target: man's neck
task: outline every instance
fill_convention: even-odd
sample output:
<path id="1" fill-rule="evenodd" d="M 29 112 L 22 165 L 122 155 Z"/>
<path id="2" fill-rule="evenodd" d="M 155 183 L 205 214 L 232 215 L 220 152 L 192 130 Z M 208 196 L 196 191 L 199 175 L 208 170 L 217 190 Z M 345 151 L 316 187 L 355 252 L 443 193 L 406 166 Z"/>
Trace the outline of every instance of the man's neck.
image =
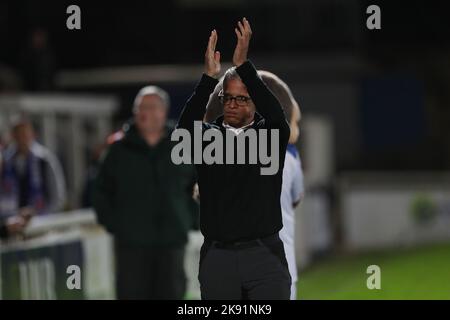
<path id="1" fill-rule="evenodd" d="M 157 131 L 150 131 L 142 133 L 142 136 L 148 145 L 153 146 L 157 145 L 163 137 L 164 135 L 164 130 L 161 130 Z"/>

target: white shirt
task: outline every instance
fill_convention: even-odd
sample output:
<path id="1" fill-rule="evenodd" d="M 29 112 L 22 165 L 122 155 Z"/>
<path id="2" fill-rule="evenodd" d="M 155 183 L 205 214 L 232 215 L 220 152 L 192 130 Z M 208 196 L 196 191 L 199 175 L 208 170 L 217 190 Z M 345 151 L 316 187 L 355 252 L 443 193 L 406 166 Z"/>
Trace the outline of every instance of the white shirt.
<path id="1" fill-rule="evenodd" d="M 230 130 L 237 135 L 244 131 L 244 129 L 245 129 L 253 125 L 254 121 L 252 121 L 252 122 L 240 128 L 236 128 L 227 124 L 224 122 L 222 122 L 223 127 Z"/>
<path id="2" fill-rule="evenodd" d="M 279 234 L 282 241 L 283 241 L 290 274 L 293 282 L 297 281 L 297 268 L 295 256 L 295 210 L 293 203 L 300 201 L 303 195 L 304 191 L 303 173 L 302 171 L 300 158 L 294 146 L 289 144 L 286 154 L 283 175 L 281 198 L 282 217 L 283 227 Z"/>

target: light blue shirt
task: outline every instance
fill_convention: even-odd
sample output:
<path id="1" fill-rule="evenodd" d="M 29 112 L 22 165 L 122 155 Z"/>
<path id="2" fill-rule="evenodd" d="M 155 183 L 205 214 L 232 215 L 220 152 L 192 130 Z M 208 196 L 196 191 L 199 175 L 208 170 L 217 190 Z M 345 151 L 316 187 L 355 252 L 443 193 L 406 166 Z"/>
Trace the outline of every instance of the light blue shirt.
<path id="1" fill-rule="evenodd" d="M 295 146 L 290 143 L 287 148 L 283 173 L 283 179 L 281 197 L 282 218 L 283 226 L 282 230 L 280 232 L 280 237 L 284 244 L 288 265 L 291 276 L 293 282 L 297 281 L 297 269 L 295 255 L 295 209 L 293 204 L 298 202 L 302 199 L 304 192 L 304 185 L 303 172 L 301 166 L 301 161 Z"/>

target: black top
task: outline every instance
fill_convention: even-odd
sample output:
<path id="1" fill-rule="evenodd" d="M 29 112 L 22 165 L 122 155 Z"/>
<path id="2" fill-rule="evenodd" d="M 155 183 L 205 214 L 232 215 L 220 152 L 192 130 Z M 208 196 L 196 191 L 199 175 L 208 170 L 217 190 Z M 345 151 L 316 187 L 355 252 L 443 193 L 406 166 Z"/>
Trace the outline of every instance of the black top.
<path id="1" fill-rule="evenodd" d="M 122 245 L 130 246 L 175 247 L 183 246 L 187 241 L 187 235 L 189 230 L 196 227 L 198 214 L 198 207 L 192 198 L 192 190 L 196 179 L 194 166 L 190 165 L 176 165 L 172 163 L 170 156 L 174 143 L 170 141 L 170 135 L 173 130 L 167 126 L 165 136 L 153 147 L 149 146 L 141 136 L 133 123 L 124 130 L 124 137 L 110 146 L 99 169 L 94 185 L 93 203 L 96 211 L 99 223 L 115 236 L 115 240 Z"/>
<path id="2" fill-rule="evenodd" d="M 247 61 L 236 69 L 246 87 L 256 107 L 257 112 L 253 124 L 250 128 L 259 129 L 279 129 L 279 169 L 275 175 L 261 175 L 260 169 L 264 166 L 259 163 L 255 164 L 196 164 L 200 194 L 200 228 L 206 239 L 220 241 L 232 241 L 256 239 L 278 232 L 282 227 L 282 220 L 280 200 L 284 161 L 290 130 L 280 103 L 259 77 L 255 68 L 251 62 Z M 209 96 L 217 84 L 217 80 L 204 74 L 203 75 L 193 94 L 187 102 L 179 119 L 178 128 L 188 129 L 192 133 L 194 128 L 193 121 L 202 121 Z M 216 129 L 224 133 L 226 129 L 222 125 L 223 115 L 212 123 L 203 123 L 202 129 Z M 208 143 L 202 143 L 204 148 Z M 257 136 L 259 142 L 259 132 Z"/>

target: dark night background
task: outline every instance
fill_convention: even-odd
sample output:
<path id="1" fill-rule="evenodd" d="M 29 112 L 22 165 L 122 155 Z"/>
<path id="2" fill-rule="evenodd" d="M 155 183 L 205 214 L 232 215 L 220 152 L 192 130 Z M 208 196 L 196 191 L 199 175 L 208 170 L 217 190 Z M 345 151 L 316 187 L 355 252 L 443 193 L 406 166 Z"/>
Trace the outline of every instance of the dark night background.
<path id="1" fill-rule="evenodd" d="M 450 69 L 449 59 L 450 25 L 445 1 L 267 1 L 217 1 L 191 0 L 106 2 L 102 1 L 23 1 L 1 0 L 0 9 L 0 63 L 21 71 L 21 54 L 25 49 L 31 30 L 42 27 L 48 31 L 50 45 L 56 57 L 57 70 L 80 70 L 103 67 L 168 64 L 177 65 L 201 64 L 208 34 L 215 27 L 219 34 L 218 50 L 222 52 L 223 60 L 230 61 L 235 42 L 233 26 L 240 17 L 245 16 L 251 21 L 254 34 L 251 45 L 250 59 L 281 73 L 289 83 L 344 83 L 351 81 L 357 84 L 359 106 L 354 115 L 357 122 L 345 123 L 347 116 L 333 119 L 337 122 L 336 143 L 336 169 L 409 170 L 433 170 L 450 169 L 449 91 Z M 56 84 L 53 90 L 119 94 L 122 107 L 116 118 L 118 124 L 130 115 L 130 104 L 140 84 L 132 85 L 66 87 Z M 175 118 L 196 82 L 179 83 L 159 83 L 172 94 L 173 102 L 171 116 Z M 325 65 L 318 71 L 308 63 L 316 58 L 333 63 L 336 57 L 343 54 L 354 58 L 362 67 L 346 69 L 345 64 L 339 73 L 327 72 Z M 366 7 L 371 4 L 380 5 L 382 13 L 382 29 L 370 31 L 366 27 Z M 81 9 L 82 30 L 70 31 L 65 27 L 67 16 L 66 9 L 69 4 L 78 4 Z M 340 108 L 338 100 L 335 104 L 319 110 L 307 104 L 302 104 L 302 113 L 323 113 L 336 117 Z M 339 126 L 354 126 L 358 136 L 355 149 L 349 147 L 345 154 L 346 140 L 356 133 L 340 131 Z M 298 99 L 302 102 L 302 92 L 293 90 Z M 283 74 L 286 68 L 293 72 Z M 294 73 L 298 65 L 303 67 Z M 16 90 L 27 90 L 22 86 Z"/>

